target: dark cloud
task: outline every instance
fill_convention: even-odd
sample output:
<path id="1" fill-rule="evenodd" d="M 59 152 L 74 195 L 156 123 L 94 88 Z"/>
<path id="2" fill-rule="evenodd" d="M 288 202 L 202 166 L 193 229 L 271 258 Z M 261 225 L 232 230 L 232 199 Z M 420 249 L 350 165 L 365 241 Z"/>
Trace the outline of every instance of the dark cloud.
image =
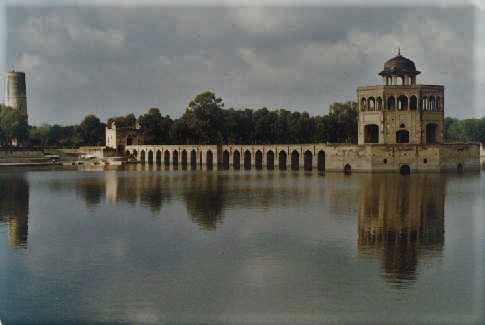
<path id="1" fill-rule="evenodd" d="M 138 113 L 157 105 L 163 112 L 177 116 L 181 114 L 191 97 L 204 90 L 211 89 L 224 98 L 228 106 L 252 106 L 285 107 L 317 113 L 326 112 L 331 102 L 355 98 L 355 88 L 359 85 L 380 82 L 376 75 L 385 60 L 394 55 L 398 46 L 403 47 L 403 53 L 413 58 L 422 73 L 420 81 L 424 83 L 437 83 L 446 85 L 447 114 L 461 116 L 473 114 L 474 68 L 474 11 L 470 8 L 407 8 L 391 7 L 233 8 L 194 8 L 144 7 L 136 8 L 89 7 L 7 7 L 7 64 L 26 70 L 30 78 L 30 114 L 32 122 L 57 121 L 65 123 L 79 121 L 86 113 L 95 113 L 103 118 L 134 111 Z"/>

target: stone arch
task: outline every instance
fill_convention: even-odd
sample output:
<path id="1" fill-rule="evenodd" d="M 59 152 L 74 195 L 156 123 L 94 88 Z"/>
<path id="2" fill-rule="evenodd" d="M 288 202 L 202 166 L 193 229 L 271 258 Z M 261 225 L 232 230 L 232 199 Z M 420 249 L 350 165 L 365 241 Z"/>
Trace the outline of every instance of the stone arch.
<path id="1" fill-rule="evenodd" d="M 184 150 L 182 150 L 181 156 L 181 160 L 182 168 L 185 169 L 187 168 L 187 152 L 184 148 Z"/>
<path id="2" fill-rule="evenodd" d="M 396 132 L 396 143 L 409 143 L 409 131 L 405 130 L 400 130 Z"/>
<path id="3" fill-rule="evenodd" d="M 197 157 L 196 150 L 194 149 L 192 151 L 191 149 L 190 157 L 190 161 L 191 167 L 194 171 L 196 169 L 197 165 Z"/>
<path id="4" fill-rule="evenodd" d="M 240 168 L 240 152 L 237 150 L 235 150 L 233 154 L 233 168 L 237 170 L 241 169 Z"/>
<path id="5" fill-rule="evenodd" d="M 135 159 L 139 158 L 138 157 L 138 153 L 136 149 L 132 151 L 134 152 L 132 154 Z"/>
<path id="6" fill-rule="evenodd" d="M 408 108 L 408 98 L 406 96 L 402 95 L 400 95 L 397 102 L 398 110 L 407 110 Z"/>
<path id="7" fill-rule="evenodd" d="M 436 110 L 435 103 L 435 98 L 434 96 L 430 96 L 428 100 L 429 101 L 428 104 L 428 110 L 433 112 L 434 111 Z"/>
<path id="8" fill-rule="evenodd" d="M 462 173 L 464 172 L 464 167 L 462 163 L 459 163 L 457 166 L 457 173 L 461 174 Z"/>
<path id="9" fill-rule="evenodd" d="M 373 97 L 369 97 L 367 100 L 367 105 L 368 111 L 375 111 L 375 98 Z"/>
<path id="10" fill-rule="evenodd" d="M 164 153 L 164 164 L 165 166 L 169 166 L 170 164 L 170 152 L 167 150 L 165 150 Z"/>
<path id="11" fill-rule="evenodd" d="M 425 96 L 421 98 L 421 110 L 424 111 L 428 111 L 428 98 Z"/>
<path id="12" fill-rule="evenodd" d="M 208 170 L 212 170 L 213 168 L 213 154 L 211 150 L 208 150 L 206 153 L 206 166 Z"/>
<path id="13" fill-rule="evenodd" d="M 229 169 L 229 166 L 230 154 L 228 150 L 224 150 L 223 152 L 222 159 L 222 168 L 225 170 Z"/>
<path id="14" fill-rule="evenodd" d="M 161 151 L 159 150 L 156 151 L 156 156 L 155 161 L 157 165 L 160 165 L 161 163 Z"/>
<path id="15" fill-rule="evenodd" d="M 441 98 L 442 97 L 438 96 L 436 98 L 436 111 L 441 112 L 442 108 L 442 103 Z"/>
<path id="16" fill-rule="evenodd" d="M 317 155 L 317 167 L 318 171 L 325 171 L 325 151 L 321 150 L 320 150 Z"/>
<path id="17" fill-rule="evenodd" d="M 435 123 L 430 123 L 426 125 L 426 143 L 429 144 L 433 144 L 437 143 L 437 141 L 438 135 L 437 137 L 438 125 Z"/>
<path id="18" fill-rule="evenodd" d="M 348 175 L 350 175 L 352 171 L 352 168 L 350 164 L 346 164 L 344 167 L 344 173 Z"/>
<path id="19" fill-rule="evenodd" d="M 287 160 L 287 153 L 283 150 L 281 150 L 278 155 L 278 161 L 279 169 L 282 170 L 286 170 Z"/>
<path id="20" fill-rule="evenodd" d="M 400 166 L 400 170 L 399 171 L 401 175 L 410 175 L 411 173 L 411 169 L 409 165 L 405 164 L 404 164 Z"/>
<path id="21" fill-rule="evenodd" d="M 148 162 L 149 164 L 153 164 L 154 161 L 153 156 L 153 152 L 154 151 L 150 150 L 148 152 Z"/>
<path id="22" fill-rule="evenodd" d="M 144 164 L 145 160 L 145 150 L 141 150 L 140 153 L 140 158 L 141 162 L 143 162 Z"/>
<path id="23" fill-rule="evenodd" d="M 364 126 L 364 142 L 367 143 L 379 143 L 379 129 L 378 125 L 373 124 L 369 124 Z"/>
<path id="24" fill-rule="evenodd" d="M 394 110 L 396 105 L 396 101 L 394 96 L 389 96 L 387 100 L 387 109 L 390 110 Z"/>
<path id="25" fill-rule="evenodd" d="M 125 152 L 125 156 L 129 158 L 130 158 L 131 155 L 129 150 L 126 150 Z"/>
<path id="26" fill-rule="evenodd" d="M 377 97 L 377 101 L 376 102 L 377 106 L 377 110 L 380 111 L 382 110 L 382 103 L 383 105 L 382 97 L 378 96 L 380 97 Z"/>
<path id="27" fill-rule="evenodd" d="M 410 105 L 409 105 L 411 110 L 416 110 L 417 108 L 417 97 L 413 95 L 410 98 Z"/>
<path id="28" fill-rule="evenodd" d="M 261 170 L 262 169 L 262 165 L 263 155 L 261 151 L 259 150 L 257 150 L 255 154 L 255 167 L 257 170 Z"/>
<path id="29" fill-rule="evenodd" d="M 128 135 L 127 139 L 126 140 L 127 145 L 133 145 L 133 139 L 131 135 Z"/>
<path id="30" fill-rule="evenodd" d="M 309 171 L 311 171 L 313 166 L 313 155 L 311 151 L 310 150 L 306 150 L 304 153 L 304 170 Z"/>
<path id="31" fill-rule="evenodd" d="M 174 150 L 172 153 L 172 163 L 173 167 L 177 168 L 179 163 L 179 154 L 178 150 Z"/>
<path id="32" fill-rule="evenodd" d="M 244 151 L 244 155 L 243 159 L 244 161 L 244 169 L 246 170 L 250 170 L 251 168 L 251 152 L 249 150 L 245 150 L 247 151 Z"/>
<path id="33" fill-rule="evenodd" d="M 272 150 L 268 150 L 266 155 L 267 169 L 272 170 L 274 169 L 274 152 Z"/>
<path id="34" fill-rule="evenodd" d="M 365 97 L 364 96 L 361 100 L 360 107 L 361 111 L 365 111 L 367 107 L 367 102 Z"/>
<path id="35" fill-rule="evenodd" d="M 293 150 L 291 153 L 291 169 L 294 170 L 298 170 L 299 168 L 299 154 L 297 150 Z"/>

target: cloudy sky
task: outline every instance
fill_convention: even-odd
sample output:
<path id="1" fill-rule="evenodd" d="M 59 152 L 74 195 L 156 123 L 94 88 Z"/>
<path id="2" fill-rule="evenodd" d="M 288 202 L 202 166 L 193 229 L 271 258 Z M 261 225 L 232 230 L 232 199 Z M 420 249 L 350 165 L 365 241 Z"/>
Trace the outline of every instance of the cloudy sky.
<path id="1" fill-rule="evenodd" d="M 480 35 L 477 30 L 484 12 L 473 6 L 420 6 L 394 7 L 378 5 L 364 7 L 357 5 L 337 6 L 327 3 L 303 7 L 246 7 L 142 6 L 59 6 L 54 1 L 51 5 L 35 6 L 26 4 L 5 6 L 3 13 L 5 17 L 3 63 L 4 71 L 12 67 L 28 72 L 30 123 L 35 124 L 46 122 L 71 123 L 80 121 L 87 113 L 94 113 L 103 119 L 130 112 L 141 113 L 152 107 L 159 107 L 163 113 L 179 116 L 193 96 L 205 90 L 213 90 L 225 100 L 227 107 L 255 107 L 286 108 L 318 114 L 327 112 L 329 103 L 354 99 L 356 86 L 381 82 L 377 75 L 385 61 L 394 55 L 400 46 L 404 55 L 413 59 L 420 71 L 419 82 L 444 84 L 447 115 L 463 117 L 485 114 L 481 99 L 485 91 L 483 65 L 480 53 Z"/>

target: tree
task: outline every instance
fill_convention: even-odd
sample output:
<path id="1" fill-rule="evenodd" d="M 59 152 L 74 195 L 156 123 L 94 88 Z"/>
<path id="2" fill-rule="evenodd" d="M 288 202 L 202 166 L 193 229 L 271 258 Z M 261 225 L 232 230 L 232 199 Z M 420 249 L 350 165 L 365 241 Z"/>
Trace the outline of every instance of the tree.
<path id="1" fill-rule="evenodd" d="M 28 127 L 27 116 L 19 111 L 12 108 L 1 105 L 0 108 L 0 144 L 11 144 L 13 140 L 18 143 L 22 143 L 28 139 Z"/>
<path id="2" fill-rule="evenodd" d="M 113 122 L 115 122 L 116 127 L 135 127 L 136 123 L 136 119 L 135 114 L 131 113 L 124 116 L 120 116 L 109 118 L 107 122 L 107 126 L 111 127 Z"/>
<path id="3" fill-rule="evenodd" d="M 101 123 L 98 117 L 94 115 L 87 115 L 84 119 L 79 125 L 77 132 L 79 135 L 81 141 L 80 141 L 82 145 L 103 145 L 105 141 L 105 124 Z"/>

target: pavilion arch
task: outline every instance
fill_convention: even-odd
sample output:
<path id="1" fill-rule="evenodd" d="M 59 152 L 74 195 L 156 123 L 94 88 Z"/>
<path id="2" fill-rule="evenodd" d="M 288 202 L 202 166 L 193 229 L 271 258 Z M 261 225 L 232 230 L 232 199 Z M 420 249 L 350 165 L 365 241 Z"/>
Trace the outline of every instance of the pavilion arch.
<path id="1" fill-rule="evenodd" d="M 424 111 L 428 111 L 428 98 L 425 96 L 421 98 L 421 110 Z"/>
<path id="2" fill-rule="evenodd" d="M 321 150 L 320 150 L 317 155 L 317 167 L 318 171 L 325 171 L 325 151 Z"/>
<path id="3" fill-rule="evenodd" d="M 369 124 L 364 126 L 364 142 L 367 143 L 379 143 L 379 126 L 375 124 Z"/>
<path id="4" fill-rule="evenodd" d="M 429 99 L 428 110 L 434 112 L 432 111 L 436 111 L 435 102 L 435 98 L 434 96 L 430 96 Z"/>
<path id="5" fill-rule="evenodd" d="M 400 170 L 399 171 L 401 175 L 410 175 L 411 173 L 411 169 L 409 165 L 405 164 L 404 164 L 400 166 Z"/>
<path id="6" fill-rule="evenodd" d="M 400 130 L 396 132 L 396 143 L 409 143 L 409 131 L 405 130 Z"/>
<path id="7" fill-rule="evenodd" d="M 418 105 L 417 104 L 417 97 L 414 95 L 413 94 L 410 98 L 409 104 L 410 110 L 416 110 Z"/>
<path id="8" fill-rule="evenodd" d="M 394 96 L 389 96 L 387 100 L 387 109 L 390 110 L 394 110 L 396 105 L 396 101 Z"/>
<path id="9" fill-rule="evenodd" d="M 244 169 L 246 170 L 250 170 L 251 168 L 251 152 L 249 150 L 245 150 L 247 151 L 244 151 L 244 158 L 243 156 L 244 162 Z"/>
<path id="10" fill-rule="evenodd" d="M 367 105 L 368 111 L 375 111 L 375 98 L 373 97 L 369 97 L 367 100 Z"/>
<path id="11" fill-rule="evenodd" d="M 155 161 L 157 165 L 160 165 L 161 163 L 161 156 L 162 154 L 160 150 L 157 150 L 156 153 Z"/>
<path id="12" fill-rule="evenodd" d="M 440 96 L 437 96 L 436 99 L 436 111 L 441 112 L 442 110 L 442 101 Z"/>
<path id="13" fill-rule="evenodd" d="M 240 156 L 240 152 L 237 150 L 235 150 L 233 154 L 233 168 L 237 170 L 241 169 L 240 168 L 240 160 L 241 160 Z"/>
<path id="14" fill-rule="evenodd" d="M 367 103 L 366 98 L 362 98 L 361 101 L 361 108 L 360 106 L 361 111 L 365 111 L 367 107 Z"/>
<path id="15" fill-rule="evenodd" d="M 154 151 L 150 150 L 148 152 L 148 162 L 149 164 L 153 164 L 154 161 L 153 156 L 153 152 Z"/>
<path id="16" fill-rule="evenodd" d="M 229 167 L 230 154 L 228 150 L 224 150 L 223 152 L 222 159 L 222 169 L 226 170 L 230 168 Z"/>
<path id="17" fill-rule="evenodd" d="M 134 152 L 132 154 L 135 159 L 139 158 L 138 157 L 138 153 L 136 149 L 132 151 Z"/>
<path id="18" fill-rule="evenodd" d="M 191 169 L 194 170 L 197 168 L 197 154 L 195 149 L 192 149 L 190 155 L 190 159 Z"/>
<path id="19" fill-rule="evenodd" d="M 128 150 L 125 151 L 125 156 L 129 158 L 131 157 L 130 151 Z"/>
<path id="20" fill-rule="evenodd" d="M 140 152 L 140 158 L 141 162 L 143 162 L 144 164 L 145 160 L 145 152 L 146 151 L 142 150 Z"/>
<path id="21" fill-rule="evenodd" d="M 401 94 L 398 98 L 397 105 L 398 110 L 407 110 L 408 108 L 408 98 L 406 96 L 402 95 Z"/>
<path id="22" fill-rule="evenodd" d="M 170 164 L 170 152 L 167 150 L 165 150 L 164 153 L 164 164 L 165 166 L 169 166 Z"/>
<path id="23" fill-rule="evenodd" d="M 172 153 L 172 164 L 174 167 L 178 167 L 179 161 L 179 155 L 178 150 L 174 150 Z"/>
<path id="24" fill-rule="evenodd" d="M 133 139 L 131 135 L 128 135 L 127 139 L 126 140 L 128 146 L 131 145 L 133 145 Z"/>
<path id="25" fill-rule="evenodd" d="M 294 170 L 298 170 L 299 168 L 299 154 L 297 150 L 293 150 L 291 153 L 291 169 Z"/>
<path id="26" fill-rule="evenodd" d="M 187 160 L 188 162 L 187 156 L 187 152 L 184 148 L 184 150 L 182 150 L 181 156 L 181 160 L 182 168 L 185 169 L 187 168 Z"/>
<path id="27" fill-rule="evenodd" d="M 377 106 L 377 110 L 379 111 L 383 110 L 382 109 L 383 104 L 382 97 L 378 96 L 380 97 L 377 97 L 376 106 Z"/>
<path id="28" fill-rule="evenodd" d="M 208 150 L 206 153 L 206 167 L 208 170 L 212 170 L 213 168 L 213 154 L 211 150 Z"/>
<path id="29" fill-rule="evenodd" d="M 286 170 L 287 166 L 287 153 L 283 150 L 281 150 L 278 155 L 278 161 L 279 169 L 282 170 Z"/>
<path id="30" fill-rule="evenodd" d="M 255 154 L 255 167 L 257 170 L 261 170 L 262 168 L 263 155 L 261 151 L 259 150 L 257 150 Z"/>
<path id="31" fill-rule="evenodd" d="M 269 170 L 273 170 L 274 168 L 274 152 L 272 150 L 268 150 L 266 154 L 266 158 L 267 168 Z"/>
<path id="32" fill-rule="evenodd" d="M 426 126 L 426 143 L 429 144 L 433 144 L 437 143 L 438 136 L 437 131 L 438 133 L 438 124 L 434 123 L 428 123 Z"/>
<path id="33" fill-rule="evenodd" d="M 306 150 L 304 153 L 304 170 L 309 171 L 313 170 L 312 169 L 313 163 L 313 155 L 311 151 L 310 150 Z"/>

